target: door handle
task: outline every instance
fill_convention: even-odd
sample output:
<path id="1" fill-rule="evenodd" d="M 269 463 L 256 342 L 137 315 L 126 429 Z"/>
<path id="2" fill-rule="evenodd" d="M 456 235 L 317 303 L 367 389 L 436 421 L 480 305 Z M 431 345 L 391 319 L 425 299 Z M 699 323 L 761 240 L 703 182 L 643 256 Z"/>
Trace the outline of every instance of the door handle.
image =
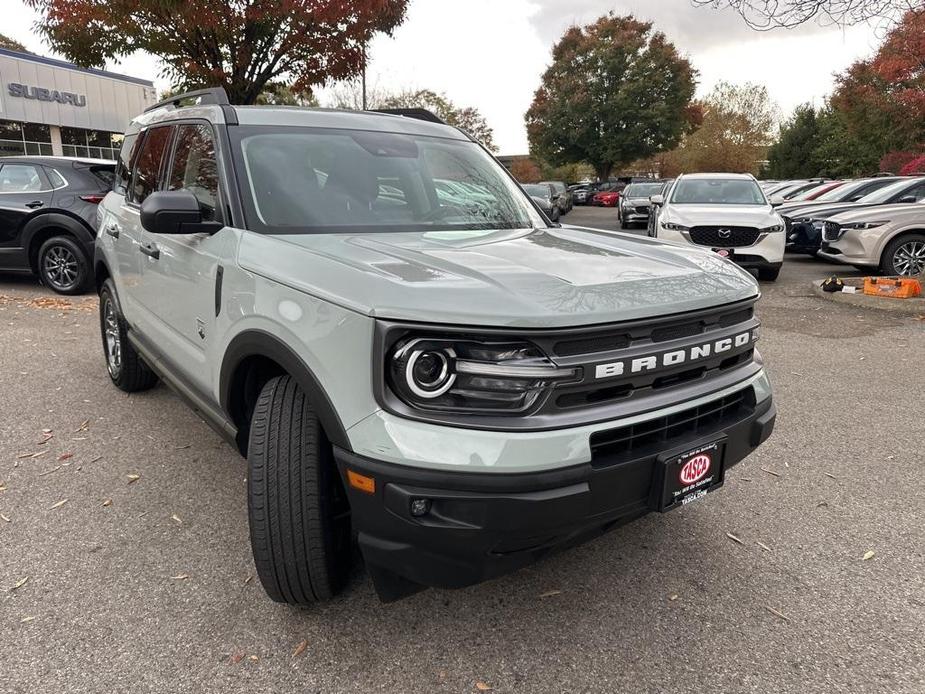
<path id="1" fill-rule="evenodd" d="M 39 208 L 44 205 L 43 201 L 39 200 L 35 200 L 24 204 L 26 208 L 33 209 Z"/>
<path id="2" fill-rule="evenodd" d="M 118 239 L 120 234 L 120 230 L 118 225 L 114 223 L 110 223 L 105 226 L 105 232 L 113 238 Z"/>
<path id="3" fill-rule="evenodd" d="M 160 252 L 156 244 L 150 243 L 143 245 L 139 247 L 140 252 L 146 255 L 155 260 L 159 259 Z"/>

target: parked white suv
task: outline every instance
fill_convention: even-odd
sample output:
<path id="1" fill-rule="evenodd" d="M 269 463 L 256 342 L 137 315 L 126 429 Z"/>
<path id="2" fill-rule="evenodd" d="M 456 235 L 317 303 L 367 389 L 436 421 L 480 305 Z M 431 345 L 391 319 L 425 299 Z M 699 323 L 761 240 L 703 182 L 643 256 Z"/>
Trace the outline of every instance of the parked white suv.
<path id="1" fill-rule="evenodd" d="M 760 280 L 775 281 L 782 265 L 785 247 L 784 222 L 774 210 L 755 178 L 749 174 L 683 174 L 673 184 L 664 196 L 652 196 L 652 203 L 658 210 L 656 223 L 649 227 L 659 239 L 709 247 L 744 268 L 757 271 Z"/>

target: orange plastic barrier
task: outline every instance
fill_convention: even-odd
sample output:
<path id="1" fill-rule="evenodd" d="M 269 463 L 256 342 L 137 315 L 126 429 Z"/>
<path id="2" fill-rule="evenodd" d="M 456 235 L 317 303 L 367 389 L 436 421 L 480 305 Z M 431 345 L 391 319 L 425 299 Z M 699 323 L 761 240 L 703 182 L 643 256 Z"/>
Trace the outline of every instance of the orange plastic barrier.
<path id="1" fill-rule="evenodd" d="M 918 280 L 910 278 L 901 278 L 899 279 L 866 277 L 864 283 L 864 294 L 869 295 L 904 299 L 916 297 L 921 295 L 921 284 Z"/>

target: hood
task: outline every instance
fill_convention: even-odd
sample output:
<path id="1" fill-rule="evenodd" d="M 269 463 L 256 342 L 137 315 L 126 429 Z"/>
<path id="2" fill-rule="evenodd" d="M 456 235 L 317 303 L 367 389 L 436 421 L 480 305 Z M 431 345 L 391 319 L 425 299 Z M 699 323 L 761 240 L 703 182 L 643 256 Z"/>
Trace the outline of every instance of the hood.
<path id="1" fill-rule="evenodd" d="M 761 228 L 780 223 L 778 215 L 769 205 L 684 205 L 670 204 L 662 210 L 663 220 L 670 221 L 687 226 L 710 225 L 753 226 Z"/>
<path id="2" fill-rule="evenodd" d="M 711 252 L 685 245 L 669 244 L 645 237 L 573 227 L 542 230 L 268 235 L 241 233 L 237 259 L 242 268 L 322 299 L 376 318 L 461 325 L 541 328 L 599 324 L 690 311 L 758 296 L 758 285 L 749 274 Z"/>
<path id="3" fill-rule="evenodd" d="M 629 197 L 623 196 L 622 201 L 628 206 L 645 206 L 650 205 L 650 201 L 648 197 Z"/>
<path id="4" fill-rule="evenodd" d="M 823 219 L 835 214 L 845 211 L 857 208 L 867 208 L 869 205 L 856 202 L 845 202 L 837 203 L 828 202 L 822 203 L 808 204 L 790 208 L 778 210 L 780 214 L 791 219 L 798 219 L 806 217 L 817 219 Z"/>
<path id="5" fill-rule="evenodd" d="M 840 223 L 848 223 L 856 221 L 887 221 L 920 219 L 925 223 L 925 203 L 896 203 L 898 204 L 864 206 L 843 211 L 837 214 L 831 215 L 827 219 Z"/>

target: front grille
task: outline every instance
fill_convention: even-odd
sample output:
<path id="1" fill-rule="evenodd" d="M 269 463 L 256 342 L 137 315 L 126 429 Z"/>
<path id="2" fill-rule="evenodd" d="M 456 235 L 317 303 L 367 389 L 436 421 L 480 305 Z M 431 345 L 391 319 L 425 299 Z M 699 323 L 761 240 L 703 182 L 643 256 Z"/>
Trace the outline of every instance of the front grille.
<path id="1" fill-rule="evenodd" d="M 591 435 L 592 467 L 604 467 L 660 453 L 684 442 L 719 431 L 743 419 L 753 411 L 755 405 L 753 389 L 747 388 L 726 396 L 677 413 L 614 429 L 596 432 Z"/>
<path id="2" fill-rule="evenodd" d="M 825 221 L 823 228 L 823 238 L 827 241 L 836 241 L 841 237 L 842 233 L 841 227 L 838 223 L 830 221 Z"/>
<path id="3" fill-rule="evenodd" d="M 649 206 L 638 206 L 636 207 L 635 208 L 635 212 L 639 214 L 648 214 L 650 209 Z"/>
<path id="4" fill-rule="evenodd" d="M 695 226 L 690 229 L 690 237 L 695 244 L 716 247 L 736 247 L 753 245 L 758 239 L 760 232 L 757 228 L 746 227 Z"/>

